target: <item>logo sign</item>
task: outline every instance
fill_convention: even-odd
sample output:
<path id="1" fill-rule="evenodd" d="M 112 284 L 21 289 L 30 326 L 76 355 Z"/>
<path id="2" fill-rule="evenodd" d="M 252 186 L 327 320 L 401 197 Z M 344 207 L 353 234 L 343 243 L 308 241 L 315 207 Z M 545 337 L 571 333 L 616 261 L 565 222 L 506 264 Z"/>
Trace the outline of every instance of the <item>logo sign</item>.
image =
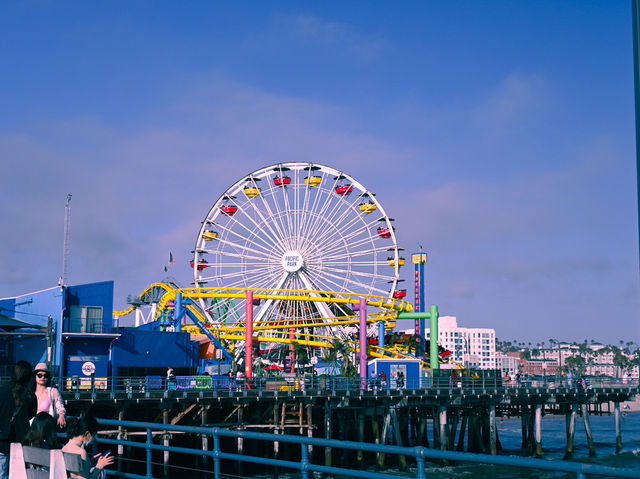
<path id="1" fill-rule="evenodd" d="M 287 251 L 283 256 L 281 262 L 283 268 L 288 272 L 295 272 L 302 268 L 303 264 L 303 260 L 302 256 L 299 252 L 291 250 L 293 251 Z"/>
<path id="2" fill-rule="evenodd" d="M 95 363 L 88 361 L 84 363 L 83 364 L 81 369 L 83 374 L 87 376 L 90 376 L 95 373 L 96 369 Z"/>

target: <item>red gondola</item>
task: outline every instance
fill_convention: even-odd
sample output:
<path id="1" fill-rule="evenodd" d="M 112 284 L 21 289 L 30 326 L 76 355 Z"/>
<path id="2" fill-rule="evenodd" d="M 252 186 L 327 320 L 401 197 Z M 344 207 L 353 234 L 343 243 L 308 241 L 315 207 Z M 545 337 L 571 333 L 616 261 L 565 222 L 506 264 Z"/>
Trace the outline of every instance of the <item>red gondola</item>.
<path id="1" fill-rule="evenodd" d="M 377 234 L 382 238 L 387 239 L 391 238 L 391 233 L 390 229 L 385 227 L 386 228 L 379 227 L 377 230 Z"/>
<path id="2" fill-rule="evenodd" d="M 200 271 L 204 270 L 207 266 L 208 265 L 208 261 L 205 259 L 201 259 L 197 264 L 197 270 Z M 194 261 L 192 260 L 191 259 L 190 264 L 191 268 L 194 268 Z"/>
<path id="3" fill-rule="evenodd" d="M 283 187 L 288 185 L 292 182 L 291 181 L 290 177 L 286 176 L 279 176 L 274 179 L 274 183 L 276 186 Z"/>
<path id="4" fill-rule="evenodd" d="M 342 185 L 337 187 L 336 188 L 336 193 L 342 196 L 345 196 L 350 194 L 353 190 L 353 186 L 351 185 Z"/>
<path id="5" fill-rule="evenodd" d="M 399 289 L 401 290 L 396 290 L 393 294 L 393 298 L 396 299 L 402 299 L 406 297 L 407 293 L 405 289 Z"/>
<path id="6" fill-rule="evenodd" d="M 237 206 L 233 205 L 226 205 L 221 208 L 222 215 L 223 214 L 227 216 L 232 216 L 236 213 L 238 209 Z"/>

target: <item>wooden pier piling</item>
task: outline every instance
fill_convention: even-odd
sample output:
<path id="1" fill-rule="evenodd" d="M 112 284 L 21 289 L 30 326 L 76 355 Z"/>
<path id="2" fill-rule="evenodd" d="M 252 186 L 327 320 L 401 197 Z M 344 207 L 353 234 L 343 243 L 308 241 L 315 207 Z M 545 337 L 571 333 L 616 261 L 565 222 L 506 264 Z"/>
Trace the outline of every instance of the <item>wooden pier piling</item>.
<path id="1" fill-rule="evenodd" d="M 621 428 L 620 402 L 616 401 L 614 404 L 614 417 L 615 421 L 616 443 L 616 453 L 620 453 L 623 447 L 622 443 Z"/>
<path id="2" fill-rule="evenodd" d="M 583 418 L 584 426 L 588 444 L 589 452 L 589 457 L 595 457 L 596 455 L 595 445 L 590 424 L 588 408 L 586 403 L 581 404 L 581 409 Z"/>

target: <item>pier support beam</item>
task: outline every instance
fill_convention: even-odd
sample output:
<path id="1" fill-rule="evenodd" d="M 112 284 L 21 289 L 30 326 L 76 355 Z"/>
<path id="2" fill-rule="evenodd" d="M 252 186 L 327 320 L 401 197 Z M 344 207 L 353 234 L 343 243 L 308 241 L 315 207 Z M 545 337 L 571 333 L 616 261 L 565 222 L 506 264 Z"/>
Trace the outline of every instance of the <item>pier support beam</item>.
<path id="1" fill-rule="evenodd" d="M 616 453 L 620 453 L 623 447 L 622 443 L 621 428 L 620 402 L 615 402 L 614 405 L 615 431 L 616 429 Z"/>
<path id="2" fill-rule="evenodd" d="M 402 437 L 401 436 L 398 418 L 396 409 L 392 408 L 390 411 L 390 415 L 393 427 L 394 433 L 395 442 L 397 446 L 403 447 Z M 402 471 L 407 471 L 407 460 L 405 455 L 399 455 L 400 469 Z"/>
<path id="3" fill-rule="evenodd" d="M 496 406 L 492 404 L 489 407 L 489 449 L 491 455 L 497 455 L 497 443 L 496 414 Z"/>
<path id="4" fill-rule="evenodd" d="M 325 439 L 332 439 L 333 429 L 332 412 L 329 400 L 327 400 L 325 407 Z M 325 447 L 325 466 L 332 467 L 332 448 L 328 447 Z"/>
<path id="5" fill-rule="evenodd" d="M 583 418 L 584 426 L 588 444 L 589 450 L 589 457 L 596 457 L 595 443 L 594 443 L 589 417 L 588 407 L 586 403 L 581 404 L 581 409 Z"/>
<path id="6" fill-rule="evenodd" d="M 170 459 L 169 451 L 163 451 L 163 474 L 165 478 L 168 477 L 169 471 L 169 457 Z M 163 424 L 169 424 L 169 410 L 165 409 L 163 411 Z M 163 444 L 165 447 L 169 446 L 169 433 L 165 431 L 163 440 Z"/>
<path id="7" fill-rule="evenodd" d="M 456 450 L 462 452 L 464 451 L 464 444 L 465 432 L 467 425 L 467 423 L 468 419 L 466 414 L 461 410 L 460 414 L 462 415 L 458 443 L 456 447 Z"/>
<path id="8" fill-rule="evenodd" d="M 447 450 L 449 443 L 448 433 L 447 410 L 446 406 L 439 406 L 438 410 L 439 422 L 439 446 L 440 450 Z"/>
<path id="9" fill-rule="evenodd" d="M 578 408 L 578 405 L 574 403 L 571 406 L 571 410 L 566 415 L 566 428 L 567 442 L 566 451 L 564 457 L 565 460 L 571 459 L 574 454 L 574 449 L 575 427 Z"/>
<path id="10" fill-rule="evenodd" d="M 534 430 L 535 452 L 535 457 L 541 458 L 543 454 L 542 443 L 542 427 L 541 429 L 542 421 L 542 404 L 535 404 L 535 421 Z"/>

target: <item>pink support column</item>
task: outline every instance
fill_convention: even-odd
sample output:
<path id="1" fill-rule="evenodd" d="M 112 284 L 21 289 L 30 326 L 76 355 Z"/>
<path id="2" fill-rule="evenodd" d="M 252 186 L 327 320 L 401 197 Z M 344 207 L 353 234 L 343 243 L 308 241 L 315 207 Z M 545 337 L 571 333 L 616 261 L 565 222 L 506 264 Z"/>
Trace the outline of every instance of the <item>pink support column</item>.
<path id="1" fill-rule="evenodd" d="M 252 377 L 253 346 L 253 291 L 246 291 L 246 316 L 245 339 L 245 376 L 247 380 L 247 385 Z"/>
<path id="2" fill-rule="evenodd" d="M 367 307 L 365 298 L 360 298 L 359 308 L 360 318 L 360 324 L 359 341 L 360 345 L 359 360 L 361 384 L 361 388 L 366 388 L 367 378 L 367 325 L 366 321 L 367 315 Z"/>

